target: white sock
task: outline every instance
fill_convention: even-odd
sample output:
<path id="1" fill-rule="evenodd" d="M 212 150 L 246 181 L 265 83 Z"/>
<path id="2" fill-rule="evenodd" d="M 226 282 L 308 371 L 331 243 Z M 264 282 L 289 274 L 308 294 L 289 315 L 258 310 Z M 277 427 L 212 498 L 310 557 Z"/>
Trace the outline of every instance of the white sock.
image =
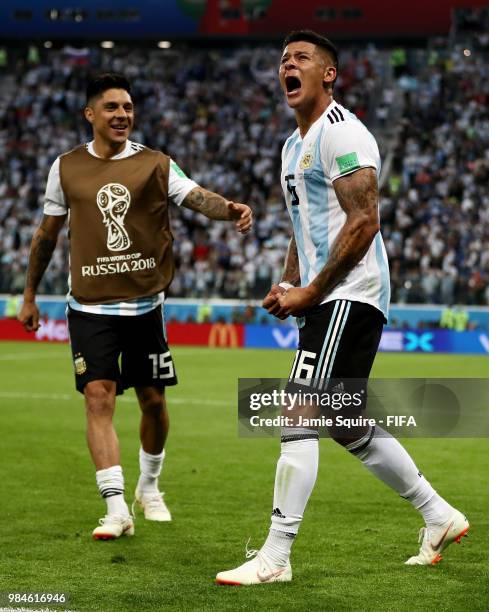
<path id="1" fill-rule="evenodd" d="M 285 532 L 270 528 L 267 538 L 261 549 L 272 561 L 277 567 L 283 567 L 286 565 L 290 555 L 290 551 L 295 538 L 295 534 L 291 532 Z"/>
<path id="2" fill-rule="evenodd" d="M 291 547 L 302 520 L 304 511 L 316 480 L 318 465 L 318 445 L 317 432 L 313 431 L 309 438 L 303 439 L 299 437 L 290 436 L 291 440 L 281 442 L 281 454 L 277 464 L 274 492 L 273 510 L 270 531 L 266 541 L 261 549 L 271 560 L 276 566 L 285 566 L 289 558 Z"/>
<path id="3" fill-rule="evenodd" d="M 120 465 L 116 465 L 109 468 L 96 471 L 96 480 L 100 493 L 107 503 L 107 514 L 116 514 L 124 516 L 129 516 L 129 510 L 124 498 L 124 479 L 122 469 Z"/>
<path id="4" fill-rule="evenodd" d="M 452 515 L 455 509 L 435 491 L 427 480 L 421 475 L 418 482 L 405 496 L 422 515 L 427 526 L 435 526 L 444 524 Z M 427 491 L 432 493 L 428 498 Z"/>
<path id="5" fill-rule="evenodd" d="M 138 482 L 136 490 L 142 493 L 158 493 L 158 481 L 162 468 L 165 455 L 165 450 L 163 449 L 161 453 L 157 455 L 153 455 L 145 452 L 141 447 L 139 453 L 140 476 Z"/>
<path id="6" fill-rule="evenodd" d="M 391 435 L 376 425 L 361 439 L 346 446 L 347 450 L 358 457 L 369 471 L 403 497 L 409 500 L 414 507 L 420 511 L 427 525 L 438 525 L 444 523 L 450 516 L 454 510 L 444 499 L 440 497 L 420 472 L 410 456 L 400 443 Z"/>

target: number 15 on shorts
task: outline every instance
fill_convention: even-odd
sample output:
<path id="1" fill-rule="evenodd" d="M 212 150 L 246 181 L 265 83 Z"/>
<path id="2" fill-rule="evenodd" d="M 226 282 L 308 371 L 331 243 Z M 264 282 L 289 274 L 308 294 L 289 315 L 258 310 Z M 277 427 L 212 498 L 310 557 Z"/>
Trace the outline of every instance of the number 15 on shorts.
<path id="1" fill-rule="evenodd" d="M 153 379 L 163 380 L 166 379 L 173 378 L 175 374 L 174 367 L 170 352 L 168 351 L 161 354 L 151 354 L 147 357 L 152 361 L 153 373 Z"/>

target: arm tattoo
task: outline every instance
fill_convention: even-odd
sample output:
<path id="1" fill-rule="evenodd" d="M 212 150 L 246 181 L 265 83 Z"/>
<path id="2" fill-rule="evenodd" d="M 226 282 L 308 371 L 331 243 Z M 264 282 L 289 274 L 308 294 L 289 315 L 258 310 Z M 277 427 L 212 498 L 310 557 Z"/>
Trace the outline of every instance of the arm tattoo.
<path id="1" fill-rule="evenodd" d="M 190 191 L 181 204 L 190 209 L 200 213 L 211 219 L 218 220 L 230 220 L 229 210 L 227 205 L 227 201 L 224 197 L 200 187 L 196 187 Z"/>
<path id="2" fill-rule="evenodd" d="M 25 300 L 34 300 L 36 291 L 45 271 L 48 266 L 57 243 L 57 238 L 66 218 L 66 214 L 61 216 L 44 216 L 40 226 L 35 232 L 31 243 L 24 295 Z"/>
<path id="3" fill-rule="evenodd" d="M 346 215 L 346 220 L 332 246 L 326 263 L 324 267 L 312 282 L 320 292 L 322 296 L 329 294 L 365 256 L 375 236 L 379 230 L 378 209 L 378 196 L 377 181 L 375 171 L 370 168 L 365 168 L 347 176 L 337 179 L 334 183 L 334 188 L 340 204 Z"/>
<path id="4" fill-rule="evenodd" d="M 33 295 L 36 293 L 39 284 L 50 261 L 56 245 L 56 241 L 45 235 L 41 229 L 38 229 L 33 236 L 29 258 L 26 281 L 26 292 Z"/>
<path id="5" fill-rule="evenodd" d="M 300 278 L 299 263 L 296 243 L 294 235 L 290 240 L 286 256 L 284 270 L 282 276 L 281 282 L 287 282 L 297 287 L 300 283 Z"/>

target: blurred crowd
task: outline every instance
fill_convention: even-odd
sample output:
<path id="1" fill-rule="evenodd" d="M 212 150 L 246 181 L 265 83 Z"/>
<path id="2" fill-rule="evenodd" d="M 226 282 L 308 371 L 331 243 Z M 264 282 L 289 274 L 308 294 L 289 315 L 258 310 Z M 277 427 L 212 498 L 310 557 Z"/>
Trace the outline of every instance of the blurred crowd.
<path id="1" fill-rule="evenodd" d="M 42 214 L 43 195 L 49 169 L 56 156 L 91 138 L 82 114 L 87 76 L 95 72 L 113 70 L 125 73 L 131 79 L 136 107 L 136 128 L 130 139 L 167 152 L 197 183 L 237 201 L 251 203 L 255 217 L 254 231 L 243 239 L 228 224 L 210 223 L 185 209 L 170 209 L 177 268 L 170 295 L 185 297 L 260 298 L 280 276 L 291 228 L 280 187 L 280 150 L 295 123 L 279 89 L 277 75 L 280 49 L 264 46 L 217 49 L 183 49 L 117 48 L 106 50 L 95 46 L 84 49 L 36 49 L 11 54 L 0 69 L 0 293 L 19 293 L 23 288 L 30 240 Z M 480 57 L 451 56 L 443 51 L 393 57 L 369 47 L 358 50 L 340 50 L 340 73 L 334 97 L 354 112 L 386 143 L 383 132 L 392 133 L 394 116 L 398 127 L 388 175 L 380 194 L 383 232 L 391 262 L 393 301 L 489 304 L 489 196 L 487 191 L 489 122 L 487 109 L 488 71 Z M 65 231 L 40 288 L 41 293 L 60 294 L 67 292 L 67 237 Z"/>
<path id="2" fill-rule="evenodd" d="M 390 172 L 381 199 L 383 231 L 390 262 L 393 302 L 489 305 L 489 79 L 489 68 L 483 54 L 472 54 L 471 50 L 456 47 L 450 51 L 433 49 L 414 73 L 408 71 L 397 80 L 404 100 Z"/>

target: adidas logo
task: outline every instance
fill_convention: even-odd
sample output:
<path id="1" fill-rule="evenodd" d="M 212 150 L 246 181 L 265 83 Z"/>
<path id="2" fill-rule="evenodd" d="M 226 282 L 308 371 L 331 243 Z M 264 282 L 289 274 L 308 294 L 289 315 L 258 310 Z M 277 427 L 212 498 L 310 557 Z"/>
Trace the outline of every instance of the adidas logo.
<path id="1" fill-rule="evenodd" d="M 273 508 L 272 516 L 274 516 L 280 518 L 286 518 L 285 515 L 283 515 L 278 507 L 274 509 Z"/>
<path id="2" fill-rule="evenodd" d="M 326 115 L 329 120 L 331 124 L 340 122 L 345 121 L 344 117 L 340 109 L 341 108 L 335 107 Z"/>

